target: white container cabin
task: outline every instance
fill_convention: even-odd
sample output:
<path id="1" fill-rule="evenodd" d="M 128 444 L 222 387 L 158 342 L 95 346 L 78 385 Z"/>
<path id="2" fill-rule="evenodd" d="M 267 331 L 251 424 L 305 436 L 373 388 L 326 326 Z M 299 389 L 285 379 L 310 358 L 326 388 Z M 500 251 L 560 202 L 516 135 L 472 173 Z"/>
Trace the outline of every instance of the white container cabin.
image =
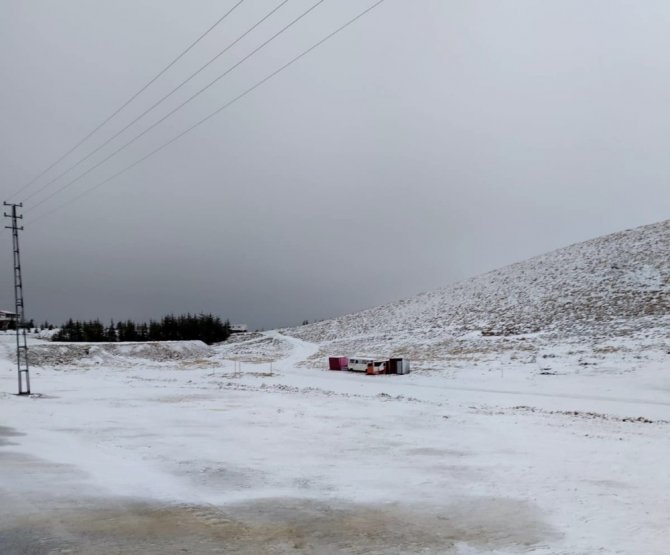
<path id="1" fill-rule="evenodd" d="M 382 373 L 386 371 L 388 360 L 382 357 L 360 355 L 355 357 L 349 358 L 348 367 L 349 371 L 363 372 L 367 372 L 369 365 L 373 365 L 375 373 Z"/>

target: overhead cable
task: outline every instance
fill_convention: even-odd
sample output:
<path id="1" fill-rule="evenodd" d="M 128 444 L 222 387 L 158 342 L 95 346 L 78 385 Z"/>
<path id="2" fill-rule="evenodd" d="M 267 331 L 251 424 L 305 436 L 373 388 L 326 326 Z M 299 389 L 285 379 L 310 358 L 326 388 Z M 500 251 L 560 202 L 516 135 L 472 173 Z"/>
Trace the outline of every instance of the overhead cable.
<path id="1" fill-rule="evenodd" d="M 166 66 L 111 114 L 60 157 L 30 181 L 26 183 L 13 193 L 9 198 L 10 199 L 15 197 L 32 185 L 73 152 L 110 121 L 173 66 L 215 28 L 229 16 L 236 8 L 242 4 L 245 0 L 239 0 L 213 24 Z"/>
<path id="2" fill-rule="evenodd" d="M 29 195 L 23 199 L 24 203 L 38 195 L 52 184 L 90 158 L 101 150 L 113 140 L 123 133 L 182 87 L 236 44 L 250 33 L 290 0 L 283 0 L 280 4 L 275 7 L 260 20 L 229 44 L 205 64 L 165 95 L 136 117 L 129 123 L 77 162 L 66 169 Z"/>
<path id="3" fill-rule="evenodd" d="M 243 98 L 264 84 L 336 35 L 362 17 L 384 2 L 386 0 L 379 0 L 369 7 L 308 48 L 240 94 L 171 139 L 118 172 L 93 186 L 86 189 L 68 201 L 59 205 L 48 211 L 38 215 L 33 219 L 29 220 L 30 223 L 41 220 L 66 207 L 77 200 L 101 187 L 135 167 L 192 131 L 196 128 Z"/>
<path id="4" fill-rule="evenodd" d="M 115 150 L 106 157 L 91 167 L 74 179 L 65 184 L 37 203 L 26 209 L 26 213 L 38 207 L 69 187 L 112 158 L 166 120 L 182 108 L 245 62 L 302 19 L 326 0 L 318 0 L 317 2 L 286 25 L 239 61 L 177 106 L 161 118 Z"/>

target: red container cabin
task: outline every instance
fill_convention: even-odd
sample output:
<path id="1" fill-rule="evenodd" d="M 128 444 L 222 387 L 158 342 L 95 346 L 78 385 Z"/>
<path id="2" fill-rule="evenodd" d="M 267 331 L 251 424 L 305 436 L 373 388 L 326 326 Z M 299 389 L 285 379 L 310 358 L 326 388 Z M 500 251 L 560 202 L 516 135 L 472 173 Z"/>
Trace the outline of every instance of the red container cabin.
<path id="1" fill-rule="evenodd" d="M 348 370 L 348 362 L 349 362 L 347 357 L 329 357 L 329 370 Z"/>

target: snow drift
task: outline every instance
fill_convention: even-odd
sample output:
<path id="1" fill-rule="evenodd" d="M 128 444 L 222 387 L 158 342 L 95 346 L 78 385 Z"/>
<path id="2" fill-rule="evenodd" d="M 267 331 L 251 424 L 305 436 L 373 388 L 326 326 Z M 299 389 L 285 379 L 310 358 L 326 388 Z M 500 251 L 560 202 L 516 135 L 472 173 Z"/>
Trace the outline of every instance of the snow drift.
<path id="1" fill-rule="evenodd" d="M 174 341 L 168 342 L 110 343 L 43 343 L 30 345 L 30 364 L 37 366 L 52 366 L 75 365 L 89 366 L 103 364 L 109 366 L 118 366 L 127 367 L 137 364 L 150 365 L 160 363 L 192 361 L 212 357 L 213 350 L 201 341 Z"/>

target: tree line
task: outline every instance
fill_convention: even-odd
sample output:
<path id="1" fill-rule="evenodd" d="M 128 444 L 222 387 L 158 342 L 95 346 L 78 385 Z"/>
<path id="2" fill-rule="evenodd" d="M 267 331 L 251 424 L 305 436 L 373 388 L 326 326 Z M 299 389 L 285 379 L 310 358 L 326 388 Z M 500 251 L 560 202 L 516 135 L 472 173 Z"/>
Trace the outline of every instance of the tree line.
<path id="1" fill-rule="evenodd" d="M 114 342 L 200 340 L 209 345 L 226 340 L 230 335 L 230 323 L 210 314 L 203 314 L 195 315 L 188 314 L 179 316 L 168 315 L 157 321 L 152 320 L 148 323 L 141 322 L 137 323 L 131 320 L 121 321 L 116 324 L 112 321 L 108 326 L 103 325 L 98 319 L 89 321 L 77 321 L 70 319 L 52 336 L 52 341 L 69 342 Z"/>

